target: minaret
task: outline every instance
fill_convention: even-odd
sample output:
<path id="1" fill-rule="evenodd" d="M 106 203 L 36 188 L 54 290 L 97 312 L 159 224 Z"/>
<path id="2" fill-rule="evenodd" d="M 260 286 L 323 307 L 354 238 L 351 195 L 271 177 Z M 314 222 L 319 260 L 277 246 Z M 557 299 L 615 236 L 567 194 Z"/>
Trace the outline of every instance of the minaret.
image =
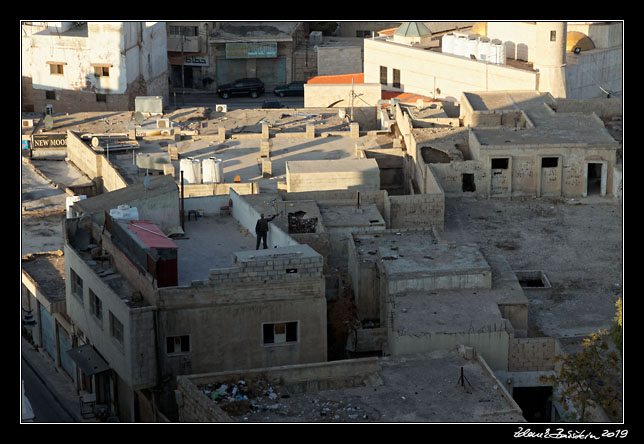
<path id="1" fill-rule="evenodd" d="M 550 92 L 553 97 L 558 98 L 566 98 L 565 63 L 566 65 L 566 40 L 567 26 L 566 22 L 536 22 L 536 45 L 534 61 L 533 67 L 539 71 L 538 87 L 538 91 L 543 92 Z"/>

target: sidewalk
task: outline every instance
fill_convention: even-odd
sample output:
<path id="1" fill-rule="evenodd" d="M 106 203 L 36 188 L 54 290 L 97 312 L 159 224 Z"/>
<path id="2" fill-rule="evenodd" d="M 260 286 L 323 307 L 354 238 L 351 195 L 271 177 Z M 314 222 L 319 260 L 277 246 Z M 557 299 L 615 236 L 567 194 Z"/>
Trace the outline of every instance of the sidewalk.
<path id="1" fill-rule="evenodd" d="M 53 360 L 49 357 L 44 355 L 44 352 L 38 351 L 24 338 L 22 338 L 21 349 L 22 356 L 27 363 L 35 372 L 44 383 L 47 388 L 60 402 L 65 411 L 74 418 L 76 422 L 99 422 L 94 418 L 82 418 L 80 414 L 80 408 L 79 397 L 77 393 L 72 379 L 54 366 Z"/>

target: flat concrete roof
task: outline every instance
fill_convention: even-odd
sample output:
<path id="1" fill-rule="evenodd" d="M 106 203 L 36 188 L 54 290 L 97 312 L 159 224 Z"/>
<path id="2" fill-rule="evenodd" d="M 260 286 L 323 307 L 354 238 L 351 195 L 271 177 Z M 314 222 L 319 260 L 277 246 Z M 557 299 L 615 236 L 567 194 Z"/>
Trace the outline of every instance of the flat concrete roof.
<path id="1" fill-rule="evenodd" d="M 359 209 L 355 206 L 320 206 L 320 212 L 323 219 L 323 223 L 327 230 L 335 228 L 348 227 L 369 227 L 378 226 L 384 229 L 385 222 L 375 204 L 361 205 Z"/>
<path id="2" fill-rule="evenodd" d="M 420 243 L 415 245 L 408 245 L 403 249 L 397 246 L 378 246 L 382 266 L 386 272 L 388 280 L 415 278 L 425 275 L 452 273 L 458 274 L 472 272 L 480 273 L 492 270 L 476 246 L 460 245 L 427 244 Z"/>
<path id="3" fill-rule="evenodd" d="M 535 127 L 533 128 L 520 129 L 510 128 L 498 129 L 474 128 L 470 129 L 482 146 L 492 146 L 496 148 L 500 146 L 533 145 L 542 146 L 564 144 L 578 145 L 598 146 L 619 149 L 619 144 L 608 132 L 601 121 L 592 114 L 555 112 L 556 105 L 552 97 L 548 94 L 526 91 L 499 91 L 491 92 L 463 93 L 475 111 L 494 111 L 523 110 Z"/>
<path id="4" fill-rule="evenodd" d="M 245 377 L 243 371 L 235 372 L 246 385 L 255 389 L 249 398 L 251 407 L 231 416 L 232 421 L 245 423 L 298 422 L 402 423 L 515 422 L 526 422 L 519 409 L 503 395 L 499 382 L 476 360 L 465 360 L 456 350 L 443 350 L 430 353 L 378 358 L 379 368 L 375 374 L 367 375 L 354 386 L 340 389 L 297 392 L 289 391 L 288 386 L 253 380 L 249 372 Z M 240 387 L 238 378 L 232 383 L 225 374 L 213 374 L 207 378 L 200 374 L 198 389 L 206 398 L 226 381 L 231 389 L 233 385 Z M 465 389 L 459 385 L 462 370 L 465 379 L 464 383 Z M 298 386 L 312 386 L 316 384 L 298 384 Z M 288 371 L 287 367 L 281 367 L 280 371 Z M 218 403 L 207 398 L 206 402 Z M 313 368 L 309 374 L 316 374 Z"/>
<path id="5" fill-rule="evenodd" d="M 233 216 L 206 215 L 190 220 L 186 217 L 184 224 L 185 237 L 175 238 L 174 241 L 178 248 L 178 280 L 179 286 L 188 286 L 194 281 L 207 280 L 211 269 L 226 268 L 234 266 L 233 254 L 251 250 L 255 253 L 256 238 L 238 223 Z"/>
<path id="6" fill-rule="evenodd" d="M 356 172 L 378 171 L 378 165 L 375 159 L 363 158 L 365 159 L 348 158 L 350 159 L 329 160 L 329 159 L 294 161 L 287 161 L 287 171 L 292 174 L 304 174 L 327 173 Z"/>
<path id="7" fill-rule="evenodd" d="M 510 322 L 502 317 L 496 299 L 492 291 L 483 289 L 465 290 L 442 290 L 434 292 L 426 291 L 408 291 L 396 294 L 392 314 L 392 324 L 398 334 L 408 336 L 438 334 L 474 333 L 505 330 L 506 325 L 511 326 Z"/>
<path id="8" fill-rule="evenodd" d="M 299 258 L 312 258 L 319 257 L 319 254 L 313 250 L 310 246 L 303 244 L 301 245 L 297 245 L 281 247 L 278 249 L 261 249 L 253 251 L 240 251 L 233 253 L 233 259 L 235 263 L 252 262 L 258 260 L 278 259 Z"/>
<path id="9" fill-rule="evenodd" d="M 22 257 L 21 266 L 37 286 L 41 294 L 51 303 L 65 300 L 65 260 L 62 249 L 54 252 L 28 254 Z"/>

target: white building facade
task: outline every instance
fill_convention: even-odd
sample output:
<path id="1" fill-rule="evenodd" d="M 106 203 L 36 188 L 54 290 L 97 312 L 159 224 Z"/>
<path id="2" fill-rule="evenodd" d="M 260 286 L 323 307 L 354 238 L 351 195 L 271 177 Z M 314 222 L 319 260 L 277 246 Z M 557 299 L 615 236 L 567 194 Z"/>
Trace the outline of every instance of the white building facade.
<path id="1" fill-rule="evenodd" d="M 135 96 L 160 96 L 167 100 L 168 92 L 167 34 L 165 22 L 22 22 L 22 111 L 45 112 L 47 108 L 57 112 L 100 111 L 113 111 L 133 110 Z"/>

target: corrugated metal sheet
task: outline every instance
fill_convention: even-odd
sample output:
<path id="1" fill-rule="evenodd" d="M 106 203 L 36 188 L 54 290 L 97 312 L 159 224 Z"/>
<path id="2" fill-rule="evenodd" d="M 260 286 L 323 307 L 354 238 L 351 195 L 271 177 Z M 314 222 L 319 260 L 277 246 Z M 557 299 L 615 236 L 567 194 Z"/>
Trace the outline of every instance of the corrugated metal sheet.
<path id="1" fill-rule="evenodd" d="M 155 225 L 151 221 L 132 220 L 128 226 L 129 229 L 134 232 L 145 245 L 151 248 L 172 248 L 176 249 L 177 245 L 169 238 Z"/>

